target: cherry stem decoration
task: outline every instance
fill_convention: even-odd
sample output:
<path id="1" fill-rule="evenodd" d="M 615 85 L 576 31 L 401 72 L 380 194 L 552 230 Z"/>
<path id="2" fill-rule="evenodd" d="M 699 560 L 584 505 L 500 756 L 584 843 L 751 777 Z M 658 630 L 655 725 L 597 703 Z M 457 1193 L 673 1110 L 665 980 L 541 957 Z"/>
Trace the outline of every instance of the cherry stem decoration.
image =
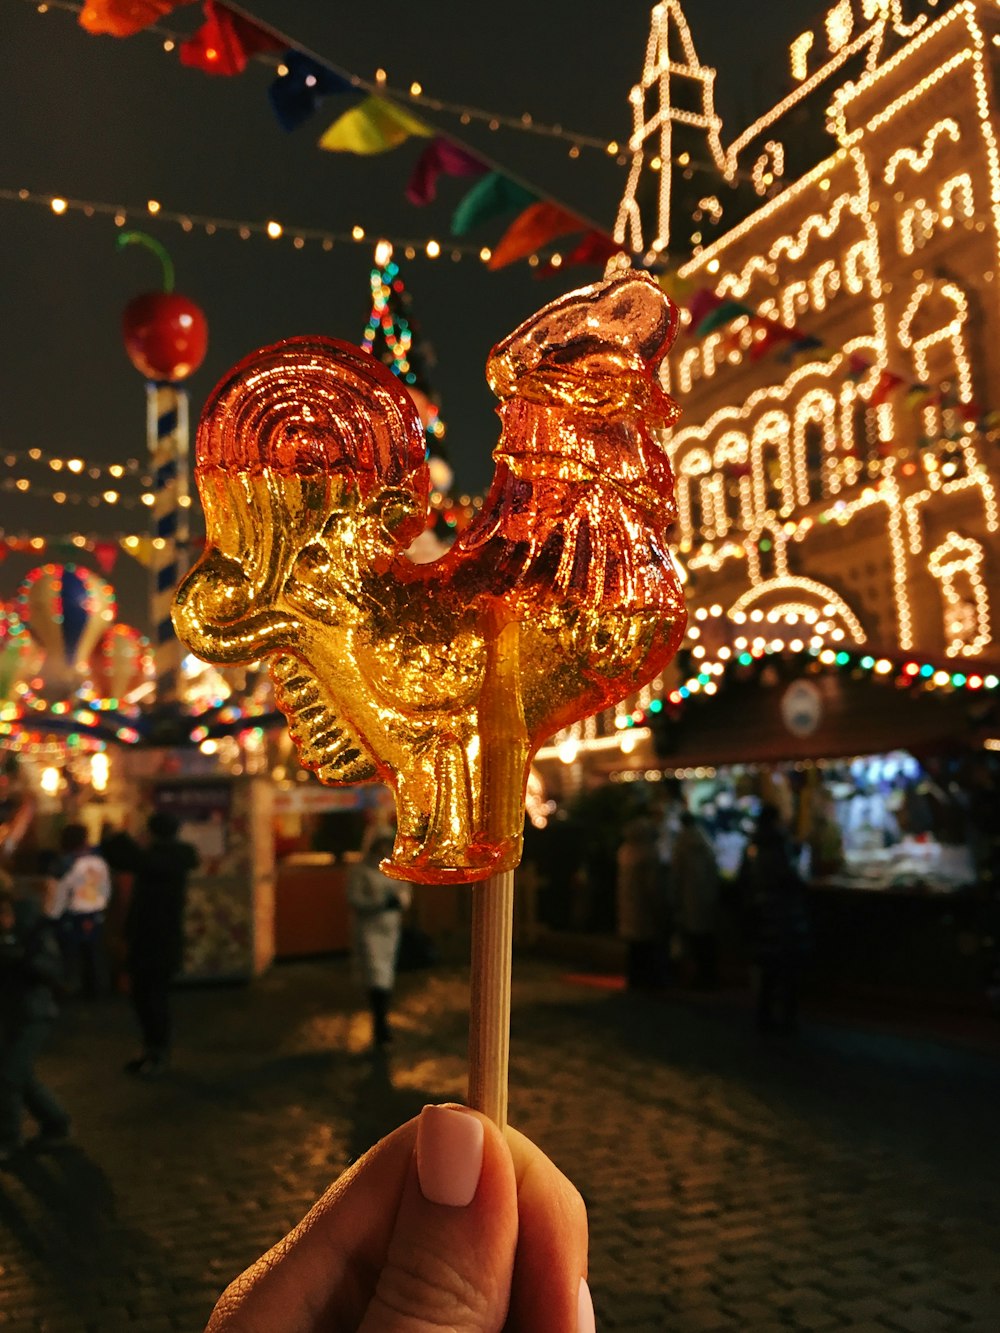
<path id="1" fill-rule="evenodd" d="M 154 238 L 147 234 L 140 231 L 127 231 L 119 234 L 116 240 L 116 248 L 121 249 L 130 244 L 137 244 L 146 248 L 158 258 L 162 268 L 162 289 L 164 293 L 171 293 L 174 289 L 175 274 L 173 262 L 164 246 Z"/>

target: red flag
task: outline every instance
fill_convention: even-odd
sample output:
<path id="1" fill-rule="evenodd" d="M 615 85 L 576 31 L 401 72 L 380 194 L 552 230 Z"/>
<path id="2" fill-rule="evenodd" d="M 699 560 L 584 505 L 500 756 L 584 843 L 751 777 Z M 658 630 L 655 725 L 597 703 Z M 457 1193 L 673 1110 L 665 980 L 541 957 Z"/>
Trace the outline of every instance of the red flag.
<path id="1" fill-rule="evenodd" d="M 443 174 L 460 177 L 471 177 L 485 175 L 488 169 L 485 163 L 463 147 L 439 136 L 431 140 L 419 157 L 406 187 L 406 197 L 414 204 L 420 206 L 425 205 L 435 198 L 438 178 Z"/>
<path id="2" fill-rule="evenodd" d="M 588 231 L 570 252 L 563 257 L 561 268 L 586 264 L 602 265 L 613 256 L 621 252 L 624 248 L 607 235 L 596 231 Z M 539 269 L 536 277 L 549 277 L 557 271 L 550 261 Z"/>
<path id="3" fill-rule="evenodd" d="M 794 341 L 801 336 L 798 330 L 789 328 L 775 321 L 759 317 L 755 317 L 752 322 L 757 330 L 749 348 L 749 356 L 751 361 L 759 360 L 773 347 L 783 341 Z"/>
<path id="4" fill-rule="evenodd" d="M 885 403 L 893 391 L 904 383 L 904 378 L 888 370 L 883 370 L 867 402 L 868 406 L 873 408 Z"/>
<path id="5" fill-rule="evenodd" d="M 260 52 L 286 50 L 286 44 L 267 30 L 232 12 L 214 0 L 204 0 L 203 10 L 205 21 L 192 37 L 181 44 L 179 51 L 181 63 L 213 75 L 234 76 L 243 72 L 252 56 Z"/>
<path id="6" fill-rule="evenodd" d="M 580 219 L 559 206 L 545 201 L 540 201 L 530 205 L 512 222 L 496 247 L 488 264 L 489 269 L 494 270 L 504 267 L 535 252 L 540 247 L 559 236 L 585 229 L 585 225 Z"/>
<path id="7" fill-rule="evenodd" d="M 691 294 L 684 306 L 690 314 L 689 328 L 693 332 L 705 318 L 722 304 L 722 299 L 711 288 L 700 288 Z"/>
<path id="8" fill-rule="evenodd" d="M 110 35 L 118 37 L 128 37 L 157 22 L 182 4 L 190 3 L 190 0 L 85 0 L 78 19 L 79 25 L 93 35 Z"/>
<path id="9" fill-rule="evenodd" d="M 870 370 L 873 362 L 865 355 L 853 350 L 847 358 L 847 369 L 845 373 L 847 378 L 857 382 Z"/>
<path id="10" fill-rule="evenodd" d="M 115 565 L 119 551 L 117 542 L 111 541 L 99 541 L 95 543 L 93 552 L 95 561 L 105 575 L 110 575 Z"/>

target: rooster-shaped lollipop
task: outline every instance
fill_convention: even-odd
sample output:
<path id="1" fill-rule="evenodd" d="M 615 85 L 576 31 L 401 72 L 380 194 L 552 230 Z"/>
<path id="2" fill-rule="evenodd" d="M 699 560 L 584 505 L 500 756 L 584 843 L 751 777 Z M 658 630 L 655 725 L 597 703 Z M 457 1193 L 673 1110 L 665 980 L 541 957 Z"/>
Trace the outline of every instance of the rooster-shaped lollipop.
<path id="1" fill-rule="evenodd" d="M 293 339 L 253 354 L 224 379 L 205 407 L 197 437 L 197 479 L 207 523 L 207 550 L 178 590 L 174 615 L 178 634 L 199 657 L 215 663 L 240 663 L 265 657 L 302 759 L 325 783 L 387 781 L 396 793 L 398 831 L 388 873 L 421 882 L 473 881 L 510 868 L 519 862 L 525 782 L 533 751 L 556 730 L 620 699 L 658 672 L 675 651 L 685 625 L 682 594 L 664 534 L 674 516 L 672 475 L 656 429 L 676 415 L 656 376 L 676 330 L 676 311 L 651 278 L 631 272 L 570 294 L 547 306 L 494 349 L 486 366 L 503 424 L 493 485 L 476 519 L 437 563 L 417 566 L 404 553 L 425 522 L 428 490 L 421 423 L 407 393 L 378 361 L 353 346 L 320 338 Z"/>

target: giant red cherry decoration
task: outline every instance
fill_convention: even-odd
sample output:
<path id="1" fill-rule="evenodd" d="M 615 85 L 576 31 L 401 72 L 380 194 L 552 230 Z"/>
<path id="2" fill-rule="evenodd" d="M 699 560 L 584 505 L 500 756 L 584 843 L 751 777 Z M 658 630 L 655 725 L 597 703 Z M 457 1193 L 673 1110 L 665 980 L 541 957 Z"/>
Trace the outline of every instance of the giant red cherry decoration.
<path id="1" fill-rule="evenodd" d="M 163 246 L 145 233 L 132 231 L 120 234 L 117 241 L 119 247 L 135 243 L 143 245 L 157 255 L 163 267 L 163 290 L 144 293 L 130 301 L 123 314 L 122 329 L 126 352 L 136 369 L 147 378 L 156 381 L 179 381 L 185 379 L 199 367 L 207 351 L 208 326 L 204 313 L 190 298 L 173 291 L 174 274 L 172 261 Z"/>

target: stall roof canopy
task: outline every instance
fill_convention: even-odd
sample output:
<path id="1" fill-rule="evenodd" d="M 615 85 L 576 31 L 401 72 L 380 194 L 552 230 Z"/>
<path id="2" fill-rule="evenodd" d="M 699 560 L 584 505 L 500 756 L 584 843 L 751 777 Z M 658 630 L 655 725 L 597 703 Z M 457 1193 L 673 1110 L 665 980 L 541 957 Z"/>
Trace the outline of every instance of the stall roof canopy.
<path id="1" fill-rule="evenodd" d="M 985 736 L 998 734 L 1000 707 L 995 691 L 921 688 L 921 682 L 895 675 L 876 676 L 866 671 L 824 669 L 814 660 L 775 657 L 742 673 L 729 672 L 715 696 L 692 696 L 676 715 L 663 714 L 653 728 L 659 761 L 672 767 L 846 757 L 902 749 L 921 754 L 981 745 Z"/>

